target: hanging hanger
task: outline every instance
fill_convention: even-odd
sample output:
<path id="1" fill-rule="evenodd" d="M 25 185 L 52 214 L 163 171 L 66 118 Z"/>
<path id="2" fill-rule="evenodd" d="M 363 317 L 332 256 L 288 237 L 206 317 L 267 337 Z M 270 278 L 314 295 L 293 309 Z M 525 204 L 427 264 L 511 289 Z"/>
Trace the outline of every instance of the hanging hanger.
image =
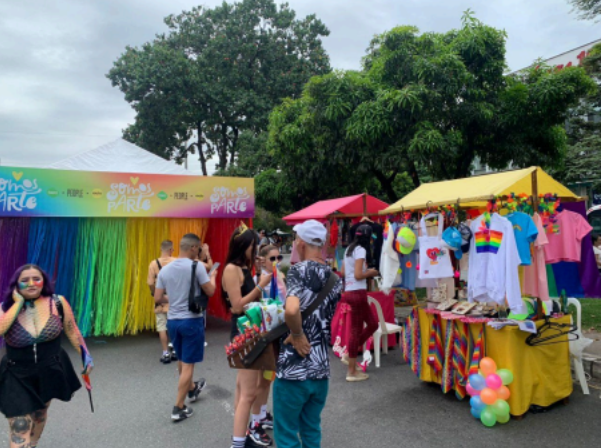
<path id="1" fill-rule="evenodd" d="M 574 324 L 560 324 L 555 322 L 551 322 L 548 317 L 545 316 L 545 322 L 542 326 L 538 328 L 537 333 L 527 337 L 526 342 L 527 345 L 532 346 L 549 345 L 574 341 L 579 339 L 579 335 L 575 333 L 579 328 Z M 568 335 L 568 340 L 552 341 L 564 335 Z"/>

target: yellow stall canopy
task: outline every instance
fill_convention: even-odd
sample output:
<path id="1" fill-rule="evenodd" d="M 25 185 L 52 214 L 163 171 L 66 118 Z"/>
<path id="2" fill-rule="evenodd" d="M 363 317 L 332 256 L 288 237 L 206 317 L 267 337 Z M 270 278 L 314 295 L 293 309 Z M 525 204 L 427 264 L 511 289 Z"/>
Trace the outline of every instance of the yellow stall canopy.
<path id="1" fill-rule="evenodd" d="M 426 209 L 429 205 L 431 207 L 455 204 L 459 201 L 461 207 L 467 208 L 483 206 L 486 202 L 494 197 L 525 193 L 529 196 L 548 193 L 557 194 L 563 201 L 570 202 L 581 200 L 576 194 L 550 176 L 539 167 L 531 167 L 524 169 L 476 176 L 460 179 L 423 184 L 397 202 L 379 213 L 385 215 L 405 211 Z"/>

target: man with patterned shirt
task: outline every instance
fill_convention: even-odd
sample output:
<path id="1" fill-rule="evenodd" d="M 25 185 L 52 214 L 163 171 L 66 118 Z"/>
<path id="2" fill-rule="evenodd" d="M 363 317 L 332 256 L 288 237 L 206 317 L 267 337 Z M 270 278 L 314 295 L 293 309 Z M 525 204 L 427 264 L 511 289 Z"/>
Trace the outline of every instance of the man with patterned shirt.
<path id="1" fill-rule="evenodd" d="M 322 246 L 326 243 L 327 232 L 325 226 L 314 220 L 310 220 L 294 227 L 297 237 L 295 243 L 301 261 L 291 268 L 287 276 L 287 296 L 285 308 L 285 319 L 291 333 L 281 345 L 277 365 L 277 376 L 273 389 L 273 395 L 275 440 L 278 448 L 300 448 L 302 443 L 302 448 L 319 448 L 321 444 L 321 413 L 325 405 L 328 392 L 330 373 L 328 350 L 331 321 L 342 291 L 342 279 L 338 280 L 321 305 L 303 321 L 300 313 L 309 307 L 325 286 L 330 275 L 334 275 L 322 257 Z"/>

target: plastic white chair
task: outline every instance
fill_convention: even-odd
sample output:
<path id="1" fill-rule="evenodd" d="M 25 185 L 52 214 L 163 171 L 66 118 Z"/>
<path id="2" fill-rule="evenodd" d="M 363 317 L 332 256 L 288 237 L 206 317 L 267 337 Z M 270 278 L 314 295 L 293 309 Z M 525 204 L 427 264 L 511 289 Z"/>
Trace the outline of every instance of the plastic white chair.
<path id="1" fill-rule="evenodd" d="M 568 306 L 573 305 L 576 309 L 576 319 L 577 331 L 574 333 L 579 336 L 578 340 L 572 341 L 569 342 L 570 348 L 570 357 L 572 361 L 574 370 L 582 389 L 583 394 L 589 395 L 590 393 L 585 373 L 583 361 L 583 351 L 592 341 L 592 340 L 587 344 L 588 338 L 584 338 L 582 334 L 581 323 L 581 303 L 575 298 L 568 298 L 567 300 Z"/>
<path id="2" fill-rule="evenodd" d="M 382 309 L 378 301 L 368 295 L 368 303 L 375 306 L 377 313 L 379 323 L 379 327 L 373 335 L 374 343 L 374 348 L 376 367 L 380 368 L 380 348 L 382 348 L 384 353 L 388 355 L 388 335 L 398 333 L 402 333 L 403 327 L 386 322 L 383 315 Z M 385 343 L 382 347 L 382 337 L 385 336 Z"/>

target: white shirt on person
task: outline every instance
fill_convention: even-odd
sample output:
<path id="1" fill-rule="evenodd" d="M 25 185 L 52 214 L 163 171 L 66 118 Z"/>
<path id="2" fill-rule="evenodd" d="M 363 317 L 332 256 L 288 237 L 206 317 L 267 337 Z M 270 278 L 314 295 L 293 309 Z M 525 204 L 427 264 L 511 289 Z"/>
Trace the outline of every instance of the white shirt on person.
<path id="1" fill-rule="evenodd" d="M 358 245 L 354 250 L 350 257 L 347 250 L 345 253 L 344 259 L 345 275 L 345 291 L 367 290 L 367 283 L 366 279 L 358 280 L 355 277 L 355 264 L 356 260 L 366 260 L 366 249 Z M 365 263 L 363 263 L 363 273 L 366 269 Z"/>

